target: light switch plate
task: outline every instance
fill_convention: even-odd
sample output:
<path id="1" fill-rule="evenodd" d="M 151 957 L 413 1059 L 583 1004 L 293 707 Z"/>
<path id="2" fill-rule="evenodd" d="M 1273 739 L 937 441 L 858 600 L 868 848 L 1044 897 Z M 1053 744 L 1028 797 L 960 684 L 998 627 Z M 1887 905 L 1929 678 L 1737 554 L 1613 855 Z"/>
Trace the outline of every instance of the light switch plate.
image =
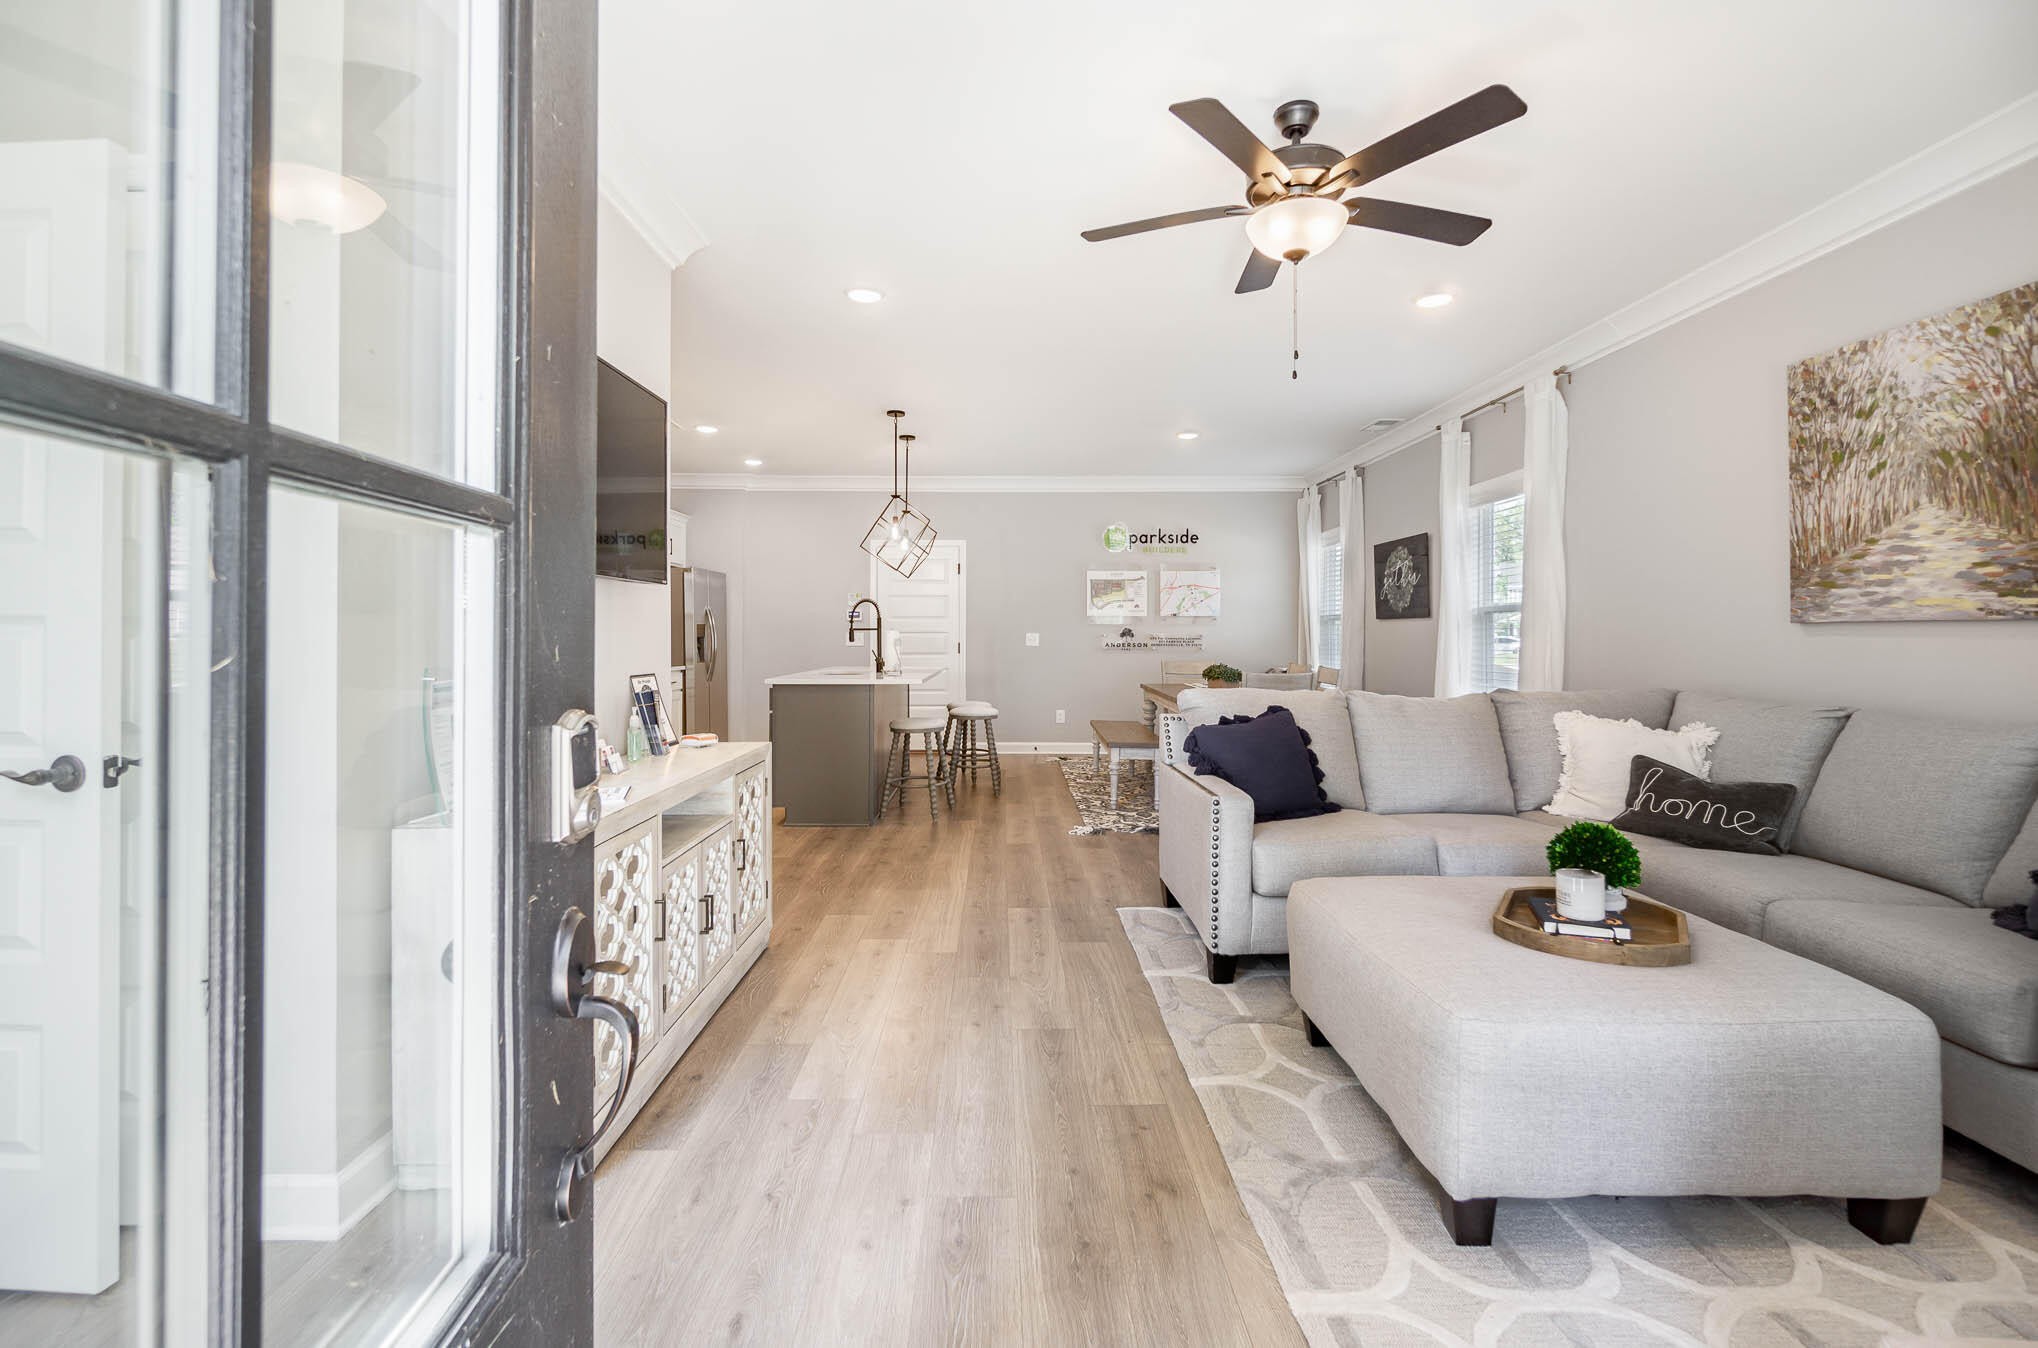
<path id="1" fill-rule="evenodd" d="M 1029 647 L 1038 647 L 1040 644 L 1040 634 L 1032 632 L 1025 634 L 1025 645 Z"/>

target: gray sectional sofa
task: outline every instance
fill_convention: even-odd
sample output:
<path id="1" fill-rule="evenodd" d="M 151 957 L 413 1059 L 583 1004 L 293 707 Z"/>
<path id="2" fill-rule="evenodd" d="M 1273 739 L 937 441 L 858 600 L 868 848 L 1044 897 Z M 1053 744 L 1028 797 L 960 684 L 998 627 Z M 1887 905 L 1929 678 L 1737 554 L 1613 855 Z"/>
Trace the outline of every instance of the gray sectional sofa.
<path id="1" fill-rule="evenodd" d="M 1664 728 L 1702 721 L 1721 731 L 1712 754 L 1715 781 L 1793 781 L 1800 790 L 1778 857 L 1699 849 L 1637 835 L 1647 895 L 1842 972 L 1909 1001 L 1932 1017 L 1941 1035 L 1945 1125 L 2030 1168 L 2038 1169 L 2038 943 L 1994 928 L 1987 908 L 2025 901 L 2038 860 L 2038 726 L 1979 725 L 1844 708 L 1791 706 L 1689 691 L 1623 690 L 1481 695 L 1451 699 L 1248 689 L 1185 691 L 1178 715 L 1160 718 L 1161 760 L 1156 771 L 1161 877 L 1168 899 L 1183 906 L 1205 941 L 1213 981 L 1229 981 L 1237 956 L 1287 952 L 1286 895 L 1303 878 L 1364 875 L 1505 875 L 1546 873 L 1546 841 L 1571 820 L 1547 812 L 1562 769 L 1552 718 L 1569 708 Z M 1309 735 L 1337 814 L 1255 825 L 1251 798 L 1225 781 L 1189 770 L 1182 742 L 1196 724 L 1286 705 Z"/>

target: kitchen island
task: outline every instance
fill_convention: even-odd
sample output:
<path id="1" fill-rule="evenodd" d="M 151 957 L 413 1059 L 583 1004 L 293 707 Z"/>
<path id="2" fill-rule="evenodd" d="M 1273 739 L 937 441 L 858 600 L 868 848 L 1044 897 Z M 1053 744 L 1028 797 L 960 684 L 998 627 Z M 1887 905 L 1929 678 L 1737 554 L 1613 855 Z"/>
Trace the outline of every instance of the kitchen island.
<path id="1" fill-rule="evenodd" d="M 910 689 L 937 676 L 942 671 L 921 669 L 878 675 L 865 666 L 810 670 L 768 678 L 776 798 L 788 826 L 869 826 L 877 819 L 890 743 L 890 722 L 909 713 Z"/>

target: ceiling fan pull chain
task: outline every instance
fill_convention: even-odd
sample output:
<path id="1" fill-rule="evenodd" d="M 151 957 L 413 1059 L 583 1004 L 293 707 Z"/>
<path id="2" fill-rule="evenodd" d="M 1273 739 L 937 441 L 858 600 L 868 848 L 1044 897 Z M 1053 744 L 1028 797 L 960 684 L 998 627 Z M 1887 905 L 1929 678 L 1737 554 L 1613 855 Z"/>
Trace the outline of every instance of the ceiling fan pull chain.
<path id="1" fill-rule="evenodd" d="M 1299 379 L 1299 295 L 1300 261 L 1291 265 L 1291 381 Z"/>

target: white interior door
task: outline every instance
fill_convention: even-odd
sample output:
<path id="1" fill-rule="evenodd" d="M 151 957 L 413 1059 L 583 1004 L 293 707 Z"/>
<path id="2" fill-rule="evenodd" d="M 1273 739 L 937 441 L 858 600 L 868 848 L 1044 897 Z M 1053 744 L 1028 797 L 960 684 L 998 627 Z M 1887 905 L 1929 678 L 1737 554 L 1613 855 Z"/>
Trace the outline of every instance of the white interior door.
<path id="1" fill-rule="evenodd" d="M 0 1288 L 95 1293 L 117 1280 L 120 1182 L 119 915 L 121 816 L 119 793 L 101 786 L 101 759 L 121 751 L 121 471 L 110 456 L 0 428 L 0 770 L 45 770 L 61 755 L 84 763 L 85 783 L 73 792 L 0 779 L 0 963 L 9 967 L 0 984 L 0 1213 Z M 103 140 L 0 145 L 0 338 L 99 367 L 117 366 L 123 351 L 125 250 L 121 153 Z"/>
<path id="2" fill-rule="evenodd" d="M 961 540 L 939 540 L 913 577 L 906 579 L 882 564 L 875 567 L 874 596 L 882 610 L 886 631 L 899 633 L 900 664 L 908 671 L 936 670 L 935 675 L 911 690 L 910 703 L 913 713 L 943 713 L 948 703 L 966 700 L 966 543 Z"/>

